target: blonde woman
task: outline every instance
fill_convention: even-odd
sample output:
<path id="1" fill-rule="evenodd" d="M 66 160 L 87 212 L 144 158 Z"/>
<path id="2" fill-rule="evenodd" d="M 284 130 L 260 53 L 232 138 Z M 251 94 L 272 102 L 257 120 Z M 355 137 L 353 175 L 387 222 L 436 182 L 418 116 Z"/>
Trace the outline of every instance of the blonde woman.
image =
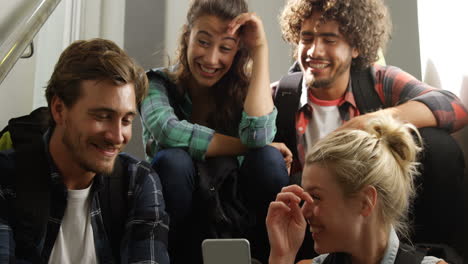
<path id="1" fill-rule="evenodd" d="M 420 149 L 410 132 L 415 133 L 420 138 L 416 128 L 409 124 L 403 124 L 388 116 L 380 115 L 368 123 L 364 130 L 345 129 L 336 131 L 317 143 L 307 156 L 302 181 L 302 188 L 296 185 L 285 187 L 274 202 L 270 204 L 266 222 L 271 246 L 269 264 L 293 263 L 304 238 L 305 229 L 308 224 L 313 237 L 315 251 L 321 255 L 313 259 L 300 263 L 392 263 L 403 254 L 411 254 L 409 247 L 399 241 L 399 237 L 408 238 L 407 213 L 415 193 L 413 179 L 417 173 L 415 160 Z M 424 257 L 421 263 L 447 263 L 441 259 L 433 257 Z M 300 204 L 302 200 L 306 201 L 301 208 Z"/>

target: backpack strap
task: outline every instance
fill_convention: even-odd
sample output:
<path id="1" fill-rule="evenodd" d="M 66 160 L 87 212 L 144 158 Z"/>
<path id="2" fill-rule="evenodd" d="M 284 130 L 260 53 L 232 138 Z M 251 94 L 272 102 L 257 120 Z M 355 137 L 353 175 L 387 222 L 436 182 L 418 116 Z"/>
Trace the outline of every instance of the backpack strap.
<path id="1" fill-rule="evenodd" d="M 336 253 L 331 253 L 326 257 L 322 263 L 323 264 L 350 264 L 351 262 L 349 255 L 339 252 L 334 252 Z"/>
<path id="2" fill-rule="evenodd" d="M 277 87 L 275 96 L 274 103 L 278 111 L 277 120 L 276 118 L 277 133 L 275 137 L 275 141 L 284 142 L 288 148 L 293 152 L 293 156 L 297 157 L 297 143 L 295 126 L 296 127 L 295 121 L 296 113 L 300 106 L 300 100 L 302 89 L 302 72 L 295 72 L 281 78 Z"/>
<path id="3" fill-rule="evenodd" d="M 171 106 L 182 105 L 183 96 L 179 95 L 177 90 L 177 86 L 172 82 L 162 68 L 156 68 L 147 71 L 146 73 L 149 83 L 153 82 L 157 82 L 162 84 L 166 89 L 168 96 L 169 101 Z M 151 147 L 152 143 L 157 140 L 152 136 L 148 139 L 148 142 L 144 142 L 145 146 L 145 152 L 147 156 L 153 156 L 151 152 Z M 179 120 L 184 120 L 181 110 L 177 107 L 172 107 L 175 114 Z M 138 107 L 141 116 L 141 106 Z"/>
<path id="4" fill-rule="evenodd" d="M 111 247 L 114 260 L 120 263 L 120 246 L 124 231 L 127 217 L 127 201 L 128 177 L 125 175 L 121 157 L 117 155 L 114 165 L 113 173 L 107 175 L 103 175 L 104 188 L 98 192 L 103 221 Z"/>
<path id="5" fill-rule="evenodd" d="M 13 208 L 16 220 L 14 224 L 14 235 L 16 243 L 16 255 L 21 256 L 33 263 L 41 263 L 41 252 L 35 250 L 38 242 L 44 239 L 49 216 L 50 198 L 50 186 L 51 182 L 47 159 L 45 152 L 44 144 L 41 140 L 35 142 L 31 145 L 19 147 L 15 153 L 16 175 L 15 179 L 16 183 L 16 198 L 13 204 Z"/>
<path id="6" fill-rule="evenodd" d="M 427 254 L 427 250 L 419 247 L 414 248 L 410 246 L 403 243 L 400 243 L 400 244 L 394 264 L 408 264 L 421 263 L 424 258 Z"/>
<path id="7" fill-rule="evenodd" d="M 455 249 L 448 245 L 444 244 L 422 243 L 417 243 L 416 246 L 419 249 L 427 251 L 427 256 L 434 256 L 443 259 L 448 263 L 455 264 L 460 264 L 464 263 L 463 258 L 459 255 Z"/>
<path id="8" fill-rule="evenodd" d="M 42 140 L 42 136 L 49 127 L 50 114 L 47 107 L 39 107 L 30 113 L 30 114 L 10 119 L 7 126 L 10 133 L 14 149 L 18 148 L 22 145 L 29 145 L 32 140 L 37 141 Z"/>
<path id="9" fill-rule="evenodd" d="M 172 106 L 173 105 L 182 105 L 183 97 L 177 89 L 177 87 L 169 78 L 166 72 L 164 72 L 163 68 L 155 68 L 157 69 L 152 69 L 146 72 L 149 81 L 154 81 L 159 82 L 163 84 L 167 91 L 169 100 Z M 177 107 L 173 107 L 174 112 L 177 117 L 182 120 L 183 118 L 182 112 Z"/>
<path id="10" fill-rule="evenodd" d="M 375 80 L 371 66 L 361 71 L 354 71 L 351 73 L 352 91 L 359 111 L 361 115 L 366 113 L 373 112 L 383 107 L 383 105 L 374 87 L 375 85 Z"/>

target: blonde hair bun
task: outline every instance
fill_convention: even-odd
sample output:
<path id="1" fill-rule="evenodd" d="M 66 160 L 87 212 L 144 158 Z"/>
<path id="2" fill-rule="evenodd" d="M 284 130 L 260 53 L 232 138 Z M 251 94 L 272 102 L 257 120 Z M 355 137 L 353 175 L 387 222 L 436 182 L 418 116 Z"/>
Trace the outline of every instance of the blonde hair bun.
<path id="1" fill-rule="evenodd" d="M 409 123 L 404 123 L 391 117 L 390 115 L 380 114 L 370 120 L 364 130 L 378 139 L 378 143 L 384 145 L 390 151 L 397 162 L 399 164 L 405 175 L 412 175 L 415 173 L 413 163 L 416 162 L 418 153 L 421 151 L 422 140 L 416 127 Z"/>

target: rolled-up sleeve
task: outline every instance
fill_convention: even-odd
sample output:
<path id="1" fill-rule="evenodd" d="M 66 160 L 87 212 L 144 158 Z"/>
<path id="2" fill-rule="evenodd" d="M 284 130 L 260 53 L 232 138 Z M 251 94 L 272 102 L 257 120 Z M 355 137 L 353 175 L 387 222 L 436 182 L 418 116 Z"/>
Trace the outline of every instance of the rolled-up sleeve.
<path id="1" fill-rule="evenodd" d="M 446 90 L 441 90 L 437 89 L 417 97 L 412 100 L 418 101 L 425 104 L 433 113 L 437 121 L 439 127 L 444 129 L 450 132 L 454 132 L 464 127 L 468 122 L 468 114 L 466 109 L 455 95 L 450 92 Z"/>
<path id="2" fill-rule="evenodd" d="M 277 111 L 276 106 L 271 113 L 266 115 L 258 117 L 248 116 L 246 112 L 242 112 L 242 116 L 241 121 L 239 127 L 239 135 L 242 143 L 250 148 L 255 148 L 262 147 L 271 143 L 275 137 L 276 131 L 276 121 Z"/>
<path id="3" fill-rule="evenodd" d="M 376 87 L 378 92 L 383 95 L 383 101 L 386 106 L 392 106 L 401 104 L 410 100 L 418 101 L 426 105 L 432 112 L 437 121 L 437 126 L 450 132 L 456 131 L 468 124 L 468 112 L 461 102 L 459 98 L 449 91 L 432 87 L 418 80 L 409 74 L 396 67 L 389 66 L 387 67 L 376 67 Z"/>

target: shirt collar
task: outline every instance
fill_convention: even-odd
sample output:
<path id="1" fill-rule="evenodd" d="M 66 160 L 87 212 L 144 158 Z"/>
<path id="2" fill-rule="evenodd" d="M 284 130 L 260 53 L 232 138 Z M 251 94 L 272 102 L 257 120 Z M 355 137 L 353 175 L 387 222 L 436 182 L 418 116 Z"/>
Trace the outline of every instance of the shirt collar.
<path id="1" fill-rule="evenodd" d="M 352 84 L 351 75 L 349 81 L 348 86 L 343 97 L 343 99 L 338 106 L 340 106 L 346 103 L 348 103 L 353 107 L 357 110 L 357 108 L 354 96 L 352 90 Z M 302 83 L 301 88 L 302 86 L 300 102 L 300 107 L 303 107 L 307 102 L 308 88 L 305 83 L 303 78 L 301 82 Z"/>
<path id="2" fill-rule="evenodd" d="M 351 78 L 352 78 L 350 75 L 350 79 L 348 85 L 348 86 L 344 95 L 344 99 L 341 105 L 347 102 L 348 103 L 355 108 L 357 108 L 354 96 L 352 90 L 352 82 Z"/>
<path id="3" fill-rule="evenodd" d="M 390 230 L 390 232 L 389 236 L 386 250 L 380 264 L 393 264 L 396 258 L 398 252 L 399 246 L 399 240 L 395 230 L 393 226 L 392 226 Z"/>
<path id="4" fill-rule="evenodd" d="M 61 182 L 60 178 L 60 174 L 56 165 L 53 160 L 49 149 L 49 145 L 51 137 L 53 132 L 53 128 L 49 128 L 43 135 L 42 140 L 43 140 L 45 153 L 48 163 L 50 171 L 51 178 L 53 183 L 57 183 L 59 181 Z"/>

